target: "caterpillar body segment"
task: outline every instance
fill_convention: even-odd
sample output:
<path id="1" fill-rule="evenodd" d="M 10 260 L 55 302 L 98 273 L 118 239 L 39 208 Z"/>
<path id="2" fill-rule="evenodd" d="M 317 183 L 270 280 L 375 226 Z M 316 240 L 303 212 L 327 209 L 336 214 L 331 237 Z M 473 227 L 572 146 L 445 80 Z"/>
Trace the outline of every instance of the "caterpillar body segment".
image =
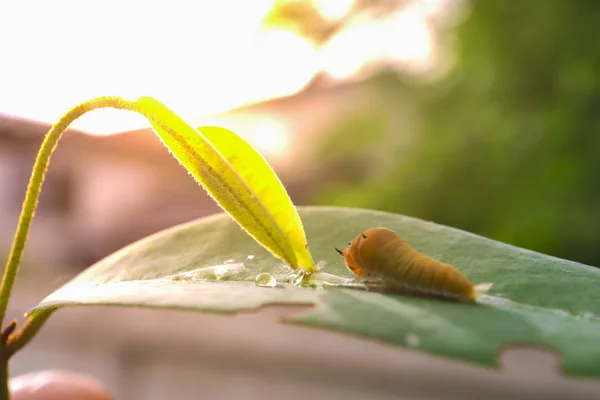
<path id="1" fill-rule="evenodd" d="M 380 279 L 402 292 L 414 294 L 435 296 L 465 302 L 475 302 L 478 296 L 488 291 L 492 284 L 474 285 L 461 271 L 450 265 L 421 254 L 411 247 L 408 243 L 392 230 L 385 228 L 370 228 L 357 236 L 344 251 L 336 249 L 344 258 L 346 266 L 359 278 L 371 277 Z"/>

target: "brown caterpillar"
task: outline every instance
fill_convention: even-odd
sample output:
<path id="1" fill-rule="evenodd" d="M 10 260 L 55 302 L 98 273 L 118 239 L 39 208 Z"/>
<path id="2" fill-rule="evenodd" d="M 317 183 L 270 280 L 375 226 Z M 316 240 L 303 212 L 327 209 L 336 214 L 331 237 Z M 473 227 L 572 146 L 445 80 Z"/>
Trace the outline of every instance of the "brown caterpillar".
<path id="1" fill-rule="evenodd" d="M 470 303 L 475 302 L 478 296 L 488 291 L 492 285 L 488 283 L 473 285 L 465 275 L 453 266 L 431 258 L 420 253 L 414 249 L 392 230 L 385 228 L 370 228 L 357 236 L 355 240 L 349 243 L 345 251 L 334 249 L 344 257 L 345 263 L 349 270 L 360 278 L 369 277 L 379 278 L 401 291 L 412 294 L 429 295 Z"/>

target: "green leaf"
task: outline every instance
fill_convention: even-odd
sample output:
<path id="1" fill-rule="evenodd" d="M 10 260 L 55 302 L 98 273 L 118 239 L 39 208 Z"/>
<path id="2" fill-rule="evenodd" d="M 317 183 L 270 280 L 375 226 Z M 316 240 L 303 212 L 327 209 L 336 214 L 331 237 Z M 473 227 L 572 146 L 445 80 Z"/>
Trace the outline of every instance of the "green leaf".
<path id="1" fill-rule="evenodd" d="M 315 270 L 313 259 L 309 252 L 301 220 L 284 187 L 266 160 L 238 135 L 226 129 L 218 127 L 202 127 L 196 130 L 161 103 L 150 97 L 142 97 L 136 101 L 136 105 L 143 109 L 161 140 L 177 159 L 231 217 L 257 241 L 277 257 L 285 261 L 292 269 L 301 268 L 310 272 Z"/>
<path id="2" fill-rule="evenodd" d="M 223 213 L 166 230 L 131 245 L 100 261 L 44 300 L 32 311 L 69 305 L 111 305 L 180 308 L 226 313 L 256 308 L 267 304 L 296 303 L 317 305 L 310 310 L 289 319 L 290 323 L 329 329 L 378 340 L 442 356 L 465 360 L 485 365 L 495 365 L 500 349 L 513 344 L 547 345 L 561 354 L 565 371 L 571 374 L 600 377 L 600 269 L 514 247 L 455 229 L 403 216 L 375 211 L 342 208 L 300 207 L 300 211 L 316 260 L 327 263 L 322 272 L 352 277 L 333 247 L 343 245 L 367 227 L 384 226 L 396 231 L 419 251 L 459 267 L 474 283 L 493 282 L 494 286 L 480 304 L 473 305 L 327 286 L 316 290 L 283 283 L 290 270 L 247 236 Z M 271 273 L 279 283 L 273 288 L 255 286 L 254 280 L 259 273 Z"/>

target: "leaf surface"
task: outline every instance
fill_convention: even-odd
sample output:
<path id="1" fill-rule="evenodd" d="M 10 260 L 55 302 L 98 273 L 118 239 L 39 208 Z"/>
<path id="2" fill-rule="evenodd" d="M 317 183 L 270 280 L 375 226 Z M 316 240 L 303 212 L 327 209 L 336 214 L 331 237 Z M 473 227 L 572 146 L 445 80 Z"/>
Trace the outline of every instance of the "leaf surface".
<path id="1" fill-rule="evenodd" d="M 480 304 L 472 305 L 344 288 L 310 289 L 283 283 L 291 269 L 257 244 L 224 214 L 204 218 L 163 231 L 133 244 L 98 262 L 44 300 L 33 312 L 42 308 L 72 305 L 107 305 L 179 308 L 226 313 L 252 309 L 269 304 L 315 304 L 314 308 L 290 318 L 290 323 L 322 328 L 373 339 L 438 355 L 493 366 L 501 349 L 514 344 L 545 345 L 561 354 L 565 372 L 575 375 L 600 376 L 600 269 L 514 247 L 459 230 L 404 216 L 367 210 L 326 207 L 299 207 L 315 260 L 325 265 L 323 272 L 352 278 L 333 246 L 342 246 L 367 227 L 384 226 L 397 231 L 416 249 L 430 256 L 452 264 L 463 271 L 474 283 L 493 282 L 494 286 Z M 276 288 L 257 287 L 254 282 L 255 276 L 266 271 L 279 281 Z"/>

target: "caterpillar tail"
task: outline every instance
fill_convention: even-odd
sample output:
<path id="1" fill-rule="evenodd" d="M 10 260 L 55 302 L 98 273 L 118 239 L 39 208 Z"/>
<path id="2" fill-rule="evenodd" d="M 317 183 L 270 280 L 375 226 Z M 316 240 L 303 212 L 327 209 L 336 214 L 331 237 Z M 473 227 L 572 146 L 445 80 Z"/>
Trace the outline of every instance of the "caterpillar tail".
<path id="1" fill-rule="evenodd" d="M 492 287 L 492 283 L 480 283 L 482 284 L 475 285 L 471 287 L 471 290 L 458 298 L 459 302 L 473 303 L 477 302 L 478 297 L 486 293 Z"/>
<path id="2" fill-rule="evenodd" d="M 475 299 L 481 295 L 487 293 L 492 286 L 494 284 L 490 283 L 480 283 L 482 284 L 478 284 L 473 287 L 473 298 Z"/>

